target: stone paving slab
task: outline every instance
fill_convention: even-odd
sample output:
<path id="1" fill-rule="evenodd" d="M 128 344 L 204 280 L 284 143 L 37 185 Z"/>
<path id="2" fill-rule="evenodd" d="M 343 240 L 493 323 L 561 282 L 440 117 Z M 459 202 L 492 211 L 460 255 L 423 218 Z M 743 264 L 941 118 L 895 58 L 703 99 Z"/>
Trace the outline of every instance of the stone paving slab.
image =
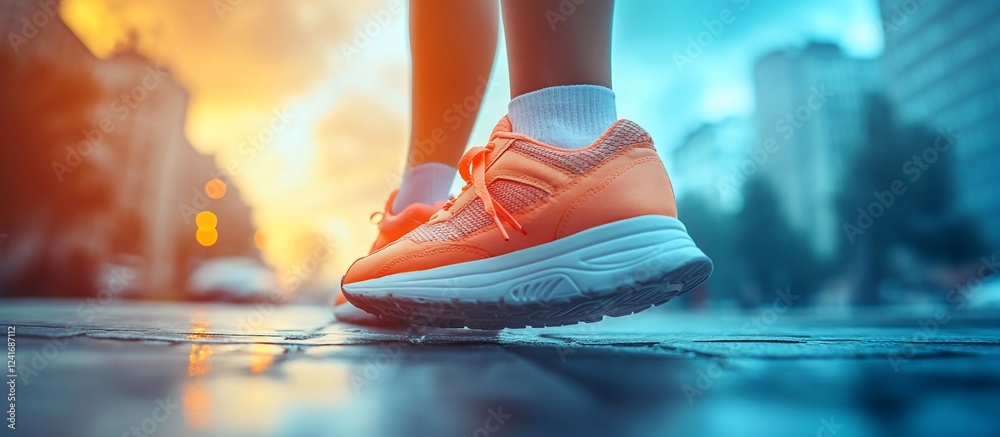
<path id="1" fill-rule="evenodd" d="M 944 324 L 936 308 L 867 310 L 848 313 L 801 310 L 772 315 L 766 312 L 654 310 L 631 317 L 560 328 L 490 331 L 423 329 L 387 330 L 356 327 L 335 322 L 327 308 L 310 306 L 137 303 L 117 301 L 95 308 L 85 301 L 0 300 L 0 325 L 16 327 L 17 431 L 26 435 L 117 436 L 121 435 L 204 436 L 303 435 L 393 436 L 610 435 L 811 435 L 1000 435 L 1000 311 L 952 311 Z"/>

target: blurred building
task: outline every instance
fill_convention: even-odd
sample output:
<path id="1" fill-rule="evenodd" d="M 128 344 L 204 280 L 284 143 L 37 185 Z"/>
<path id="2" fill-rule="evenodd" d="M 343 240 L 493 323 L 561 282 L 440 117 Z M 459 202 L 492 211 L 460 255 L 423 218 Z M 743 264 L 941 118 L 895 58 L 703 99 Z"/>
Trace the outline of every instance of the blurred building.
<path id="1" fill-rule="evenodd" d="M 680 146 L 673 153 L 674 190 L 678 197 L 698 196 L 708 204 L 723 211 L 731 212 L 739 208 L 742 203 L 741 190 L 746 178 L 756 171 L 757 166 L 748 153 L 755 145 L 756 133 L 753 118 L 731 117 L 716 123 L 706 123 L 687 135 Z"/>
<path id="2" fill-rule="evenodd" d="M 52 229 L 59 218 L 51 217 L 16 217 L 17 211 L 8 203 L 9 199 L 3 199 L 5 204 L 4 233 L 17 236 L 6 240 L 0 252 L 0 295 L 8 293 L 54 295 L 57 291 L 52 287 L 73 284 L 81 278 L 92 281 L 94 276 L 91 272 L 94 258 L 108 249 L 106 223 L 94 216 L 73 218 L 73 229 Z M 91 69 L 98 60 L 58 16 L 59 0 L 30 1 L 18 0 L 0 0 L 0 34 L 4 38 L 0 48 L 0 69 L 7 73 L 20 69 L 26 72 L 37 73 L 42 65 L 64 77 Z M 24 144 L 16 139 L 36 135 L 35 127 L 23 126 L 24 132 L 5 132 L 4 151 L 13 156 L 24 156 L 14 150 L 20 147 L 29 147 L 37 150 L 25 154 L 44 152 L 37 149 L 37 144 Z M 59 278 L 40 285 L 38 279 L 54 276 L 51 272 L 59 272 Z M 18 101 L 2 101 L 1 104 L 21 111 Z M 3 87 L 18 87 L 24 84 L 4 83 Z M 84 293 L 93 288 L 83 284 L 80 288 Z M 76 290 L 61 290 L 66 295 L 76 294 Z M 93 181 L 78 173 L 79 180 Z M 34 284 L 35 289 L 27 290 L 25 284 Z M 36 210 L 51 211 L 57 208 L 42 208 Z M 52 147 L 60 149 L 66 145 L 60 144 Z"/>
<path id="3" fill-rule="evenodd" d="M 170 203 L 171 177 L 176 177 L 180 169 L 179 154 L 188 145 L 183 133 L 188 101 L 187 91 L 169 76 L 163 78 L 151 63 L 129 49 L 99 63 L 95 72 L 110 99 L 98 105 L 99 122 L 106 124 L 104 143 L 112 152 L 114 160 L 107 168 L 117 182 L 114 206 L 108 217 L 112 221 L 116 243 L 115 251 L 138 255 L 143 265 L 139 266 L 143 291 L 158 294 L 175 287 L 176 234 L 170 225 L 173 213 Z"/>
<path id="4" fill-rule="evenodd" d="M 834 198 L 852 158 L 859 147 L 865 143 L 865 106 L 872 94 L 881 94 L 884 84 L 879 62 L 875 60 L 849 58 L 835 44 L 813 43 L 803 48 L 777 51 L 764 56 L 755 63 L 755 86 L 758 134 L 762 145 L 772 144 L 760 171 L 774 186 L 791 223 L 810 239 L 810 244 L 820 257 L 831 255 L 837 246 L 842 218 L 835 215 Z"/>
<path id="5" fill-rule="evenodd" d="M 98 60 L 94 56 L 59 17 L 58 12 L 60 0 L 0 0 L 0 33 L 3 37 L 5 44 L 0 44 L 3 50 L 7 51 L 17 59 L 32 59 L 50 62 L 70 71 L 86 71 Z"/>
<path id="6" fill-rule="evenodd" d="M 185 137 L 184 130 L 189 100 L 188 91 L 167 71 L 134 51 L 135 40 L 126 42 L 116 54 L 107 59 L 97 59 L 58 16 L 58 1 L 0 0 L 0 29 L 9 43 L 4 45 L 16 62 L 23 60 L 52 65 L 71 74 L 92 77 L 101 91 L 101 97 L 93 109 L 92 126 L 79 134 L 81 141 L 90 141 L 93 147 L 83 163 L 110 182 L 111 209 L 93 214 L 72 229 L 61 229 L 56 240 L 40 234 L 32 245 L 57 254 L 70 245 L 83 245 L 108 268 L 124 267 L 137 274 L 128 286 L 147 298 L 180 298 L 186 277 L 200 261 L 219 256 L 246 256 L 258 258 L 250 209 L 237 190 L 217 168 L 214 157 L 197 152 Z M 215 227 L 218 238 L 208 242 L 196 240 L 196 213 L 208 210 L 219 219 Z M 66 183 L 84 183 L 81 179 L 69 173 Z M 13 229 L 26 241 L 31 233 Z M 209 187 L 208 182 L 217 178 L 222 180 Z M 66 145 L 53 145 L 54 150 Z"/>
<path id="7" fill-rule="evenodd" d="M 944 2 L 921 2 L 910 0 L 880 0 L 886 41 L 884 57 L 888 94 L 904 121 L 928 123 L 939 128 L 950 128 L 961 136 L 953 150 L 960 207 L 978 218 L 992 244 L 1000 248 L 1000 171 L 1000 87 L 1000 2 L 989 0 L 967 0 Z"/>
<path id="8" fill-rule="evenodd" d="M 223 182 L 227 192 L 218 199 L 210 198 L 205 185 L 219 175 L 213 157 L 196 152 L 184 135 L 189 97 L 185 88 L 177 82 L 167 70 L 138 54 L 127 43 L 118 53 L 96 65 L 95 71 L 109 98 L 98 107 L 99 123 L 111 127 L 104 140 L 115 159 L 108 169 L 117 182 L 116 205 L 108 218 L 113 221 L 117 251 L 136 254 L 143 261 L 141 282 L 144 292 L 165 297 L 177 292 L 195 260 L 214 256 L 255 254 L 252 244 L 253 227 L 250 223 L 250 210 L 233 187 Z M 237 233 L 243 244 L 222 244 L 203 247 L 195 240 L 195 213 L 208 209 L 220 217 L 219 234 L 229 237 Z"/>

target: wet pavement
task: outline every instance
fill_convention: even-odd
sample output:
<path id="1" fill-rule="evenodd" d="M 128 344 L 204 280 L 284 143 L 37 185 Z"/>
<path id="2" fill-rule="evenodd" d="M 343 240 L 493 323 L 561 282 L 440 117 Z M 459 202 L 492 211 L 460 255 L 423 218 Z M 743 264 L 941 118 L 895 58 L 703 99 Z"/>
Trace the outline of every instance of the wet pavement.
<path id="1" fill-rule="evenodd" d="M 254 436 L 258 435 L 331 436 L 629 436 L 634 435 L 863 436 L 1000 435 L 1000 310 L 914 309 L 870 310 L 841 313 L 787 309 L 779 305 L 754 311 L 697 312 L 664 306 L 635 316 L 570 327 L 498 331 L 414 329 L 402 331 L 362 328 L 334 322 L 327 308 L 310 306 L 135 303 L 128 302 L 0 300 L 0 324 L 15 329 L 16 369 L 16 434 L 47 436 Z"/>

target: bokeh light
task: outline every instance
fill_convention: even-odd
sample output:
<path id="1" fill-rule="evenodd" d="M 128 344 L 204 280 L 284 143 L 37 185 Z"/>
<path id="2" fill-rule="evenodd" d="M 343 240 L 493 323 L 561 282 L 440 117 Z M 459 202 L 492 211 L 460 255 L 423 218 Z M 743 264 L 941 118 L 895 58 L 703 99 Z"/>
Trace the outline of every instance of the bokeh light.
<path id="1" fill-rule="evenodd" d="M 209 198 L 218 200 L 222 198 L 226 194 L 227 188 L 226 184 L 221 180 L 216 178 L 211 180 L 207 182 L 205 186 L 205 190 L 206 194 Z"/>
<path id="2" fill-rule="evenodd" d="M 196 232 L 196 238 L 199 244 L 206 247 L 210 247 L 216 243 L 218 239 L 218 233 L 216 229 L 212 228 L 210 229 L 198 229 Z"/>
<path id="3" fill-rule="evenodd" d="M 202 211 L 197 214 L 195 220 L 196 224 L 199 229 L 206 230 L 214 229 L 217 225 L 218 221 L 217 216 L 213 212 L 209 211 Z"/>

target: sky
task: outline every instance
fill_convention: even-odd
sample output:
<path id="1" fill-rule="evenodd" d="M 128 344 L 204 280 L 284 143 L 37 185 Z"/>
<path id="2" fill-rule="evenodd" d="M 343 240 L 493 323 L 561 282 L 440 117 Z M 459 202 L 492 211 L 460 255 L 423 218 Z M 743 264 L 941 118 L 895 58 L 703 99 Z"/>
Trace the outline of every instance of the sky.
<path id="1" fill-rule="evenodd" d="M 96 56 L 109 57 L 132 32 L 137 36 L 137 49 L 154 62 L 166 65 L 191 94 L 185 133 L 197 150 L 215 155 L 220 168 L 235 161 L 241 168 L 231 176 L 254 211 L 254 222 L 266 237 L 265 260 L 285 272 L 307 263 L 318 245 L 331 249 L 319 277 L 335 284 L 353 259 L 366 254 L 377 230 L 368 220 L 372 212 L 381 211 L 388 193 L 397 185 L 407 142 L 409 94 L 406 3 L 395 0 L 64 0 L 61 15 Z M 620 117 L 632 119 L 650 131 L 670 169 L 669 155 L 686 133 L 707 122 L 753 114 L 752 64 L 762 54 L 778 49 L 799 47 L 811 40 L 838 43 L 850 56 L 876 58 L 884 48 L 876 0 L 711 0 L 690 1 L 617 0 L 613 38 L 613 81 Z M 506 113 L 509 91 L 505 48 L 501 39 L 494 71 L 469 144 L 485 143 L 493 125 Z M 254 137 L 270 139 L 265 142 L 247 140 Z"/>

